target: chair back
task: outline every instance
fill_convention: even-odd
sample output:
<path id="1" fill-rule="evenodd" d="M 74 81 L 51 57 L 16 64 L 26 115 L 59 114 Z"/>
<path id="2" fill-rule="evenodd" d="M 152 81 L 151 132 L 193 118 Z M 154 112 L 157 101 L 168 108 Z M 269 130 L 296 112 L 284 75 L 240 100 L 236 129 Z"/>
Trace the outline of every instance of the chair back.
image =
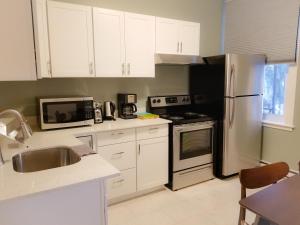
<path id="1" fill-rule="evenodd" d="M 280 180 L 287 176 L 289 172 L 289 167 L 287 163 L 283 162 L 280 162 L 272 164 L 256 168 L 247 169 L 241 170 L 240 174 L 239 175 L 241 186 L 241 199 L 245 198 L 246 196 L 246 189 L 254 189 L 263 187 L 276 183 Z M 246 209 L 242 207 L 240 207 L 240 212 L 238 224 L 241 225 L 247 224 L 245 220 L 246 214 Z"/>
<path id="2" fill-rule="evenodd" d="M 248 169 L 241 170 L 239 177 L 240 177 L 240 181 L 242 186 L 248 189 L 254 189 L 264 187 L 277 182 L 288 175 L 289 171 L 289 167 L 287 163 L 283 162 L 280 162 L 272 164 L 256 168 Z"/>

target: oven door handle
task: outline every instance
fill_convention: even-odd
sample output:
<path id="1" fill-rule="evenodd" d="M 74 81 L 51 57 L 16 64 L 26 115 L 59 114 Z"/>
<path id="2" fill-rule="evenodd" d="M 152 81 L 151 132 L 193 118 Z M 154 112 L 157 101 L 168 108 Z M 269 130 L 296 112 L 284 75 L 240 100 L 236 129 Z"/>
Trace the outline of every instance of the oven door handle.
<path id="1" fill-rule="evenodd" d="M 183 127 L 174 127 L 174 131 L 179 133 L 184 132 L 195 131 L 197 130 L 212 129 L 214 128 L 214 124 L 210 124 L 206 125 L 197 126 Z"/>

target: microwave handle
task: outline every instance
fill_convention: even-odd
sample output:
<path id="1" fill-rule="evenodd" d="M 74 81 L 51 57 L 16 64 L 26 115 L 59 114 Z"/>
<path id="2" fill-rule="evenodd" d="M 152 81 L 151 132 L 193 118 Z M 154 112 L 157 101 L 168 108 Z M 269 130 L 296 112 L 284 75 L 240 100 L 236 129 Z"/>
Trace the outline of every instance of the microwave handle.
<path id="1" fill-rule="evenodd" d="M 111 112 L 112 116 L 114 116 L 115 110 L 116 109 L 115 104 L 111 102 L 110 104 Z"/>

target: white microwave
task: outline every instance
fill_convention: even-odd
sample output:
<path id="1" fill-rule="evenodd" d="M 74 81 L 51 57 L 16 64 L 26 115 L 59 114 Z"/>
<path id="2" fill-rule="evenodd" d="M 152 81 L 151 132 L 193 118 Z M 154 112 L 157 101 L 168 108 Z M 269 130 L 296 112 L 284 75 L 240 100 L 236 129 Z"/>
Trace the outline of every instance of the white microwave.
<path id="1" fill-rule="evenodd" d="M 63 128 L 93 125 L 94 123 L 93 97 L 64 97 L 62 98 L 38 98 L 39 110 L 39 116 L 40 126 L 42 130 L 56 129 Z"/>

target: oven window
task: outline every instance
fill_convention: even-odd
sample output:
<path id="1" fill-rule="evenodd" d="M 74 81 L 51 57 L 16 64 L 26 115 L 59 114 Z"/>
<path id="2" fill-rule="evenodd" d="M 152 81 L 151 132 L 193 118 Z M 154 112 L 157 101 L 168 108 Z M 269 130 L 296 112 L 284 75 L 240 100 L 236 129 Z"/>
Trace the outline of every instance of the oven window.
<path id="1" fill-rule="evenodd" d="M 184 132 L 180 134 L 180 160 L 191 158 L 208 154 L 212 154 L 212 129 L 210 128 L 208 129 L 203 129 L 194 131 Z"/>
<path id="2" fill-rule="evenodd" d="M 59 102 L 43 103 L 43 112 L 44 122 L 49 124 L 54 123 L 67 123 L 83 121 L 89 119 L 93 118 L 93 102 L 91 101 L 75 101 L 73 102 Z"/>

